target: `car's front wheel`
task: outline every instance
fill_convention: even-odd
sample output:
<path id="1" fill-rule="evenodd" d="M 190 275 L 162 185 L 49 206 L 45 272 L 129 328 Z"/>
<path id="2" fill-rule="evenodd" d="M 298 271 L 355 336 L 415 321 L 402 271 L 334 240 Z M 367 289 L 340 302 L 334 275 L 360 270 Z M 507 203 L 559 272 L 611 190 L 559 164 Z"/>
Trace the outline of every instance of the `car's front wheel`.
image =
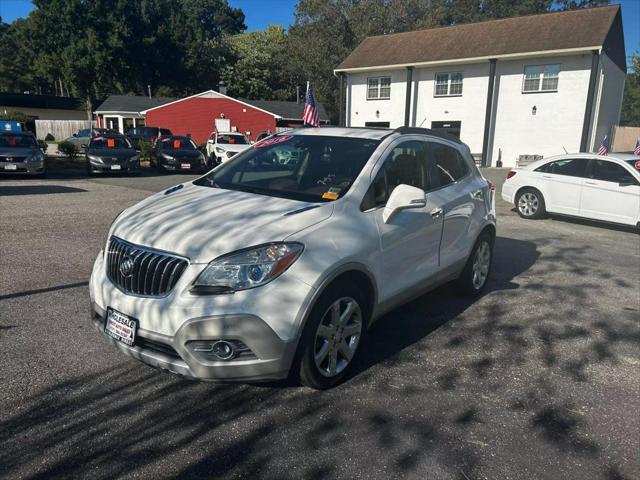
<path id="1" fill-rule="evenodd" d="M 366 298 L 357 287 L 346 283 L 331 286 L 321 297 L 314 307 L 311 313 L 301 339 L 301 354 L 299 358 L 299 379 L 302 384 L 315 389 L 327 389 L 341 382 L 348 372 L 361 341 L 367 321 L 365 305 Z"/>
<path id="2" fill-rule="evenodd" d="M 530 219 L 537 219 L 541 218 L 545 215 L 546 211 L 544 199 L 541 192 L 533 188 L 525 188 L 519 192 L 516 201 L 516 205 L 515 205 L 519 215 L 523 218 Z"/>

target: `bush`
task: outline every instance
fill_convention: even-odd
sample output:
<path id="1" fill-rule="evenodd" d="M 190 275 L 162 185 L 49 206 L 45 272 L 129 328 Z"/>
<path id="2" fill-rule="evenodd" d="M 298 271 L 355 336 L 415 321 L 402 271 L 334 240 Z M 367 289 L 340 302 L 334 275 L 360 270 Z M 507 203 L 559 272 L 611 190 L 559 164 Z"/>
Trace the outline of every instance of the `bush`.
<path id="1" fill-rule="evenodd" d="M 66 156 L 70 159 L 73 159 L 78 153 L 78 149 L 74 143 L 63 141 L 58 144 L 58 151 Z"/>
<path id="2" fill-rule="evenodd" d="M 55 141 L 55 137 L 50 133 L 47 133 L 46 137 L 45 135 L 45 141 Z"/>
<path id="3" fill-rule="evenodd" d="M 37 140 L 38 147 L 45 153 L 48 147 L 48 145 L 45 141 L 41 140 Z"/>
<path id="4" fill-rule="evenodd" d="M 150 160 L 153 149 L 152 145 L 148 142 L 140 138 L 138 146 L 140 151 L 140 159 L 143 160 Z"/>

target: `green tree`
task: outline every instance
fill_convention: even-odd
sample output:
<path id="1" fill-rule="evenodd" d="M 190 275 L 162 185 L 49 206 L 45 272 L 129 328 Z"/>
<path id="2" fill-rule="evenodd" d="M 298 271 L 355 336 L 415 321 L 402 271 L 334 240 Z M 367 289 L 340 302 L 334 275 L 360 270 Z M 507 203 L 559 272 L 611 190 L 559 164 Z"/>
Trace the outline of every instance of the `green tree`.
<path id="1" fill-rule="evenodd" d="M 627 74 L 627 79 L 625 85 L 621 115 L 620 121 L 620 125 L 627 126 L 636 126 L 640 127 L 640 51 L 636 51 L 631 57 L 631 72 Z"/>
<path id="2" fill-rule="evenodd" d="M 227 86 L 228 94 L 235 97 L 254 99 L 285 100 L 295 95 L 295 88 L 289 81 L 282 66 L 287 60 L 286 50 L 287 44 L 285 31 L 281 26 L 271 25 L 264 31 L 259 30 L 232 36 L 228 40 L 233 60 L 223 71 L 222 78 Z"/>

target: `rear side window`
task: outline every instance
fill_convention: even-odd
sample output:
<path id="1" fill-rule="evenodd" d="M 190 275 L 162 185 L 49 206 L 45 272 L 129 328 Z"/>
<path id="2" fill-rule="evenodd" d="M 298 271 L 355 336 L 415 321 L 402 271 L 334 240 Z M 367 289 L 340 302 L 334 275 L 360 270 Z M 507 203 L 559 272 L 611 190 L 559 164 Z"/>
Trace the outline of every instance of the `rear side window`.
<path id="1" fill-rule="evenodd" d="M 432 178 L 435 188 L 446 186 L 459 180 L 469 173 L 469 167 L 467 163 L 460 153 L 454 148 L 438 143 L 432 143 L 431 146 L 434 165 L 432 171 Z"/>
<path id="2" fill-rule="evenodd" d="M 589 177 L 598 180 L 619 183 L 627 183 L 636 181 L 634 177 L 624 168 L 622 166 L 612 162 L 603 160 L 593 160 Z"/>
<path id="3" fill-rule="evenodd" d="M 585 177 L 586 175 L 587 159 L 563 159 L 548 163 L 537 168 L 535 171 L 540 172 L 559 175 L 578 177 Z"/>

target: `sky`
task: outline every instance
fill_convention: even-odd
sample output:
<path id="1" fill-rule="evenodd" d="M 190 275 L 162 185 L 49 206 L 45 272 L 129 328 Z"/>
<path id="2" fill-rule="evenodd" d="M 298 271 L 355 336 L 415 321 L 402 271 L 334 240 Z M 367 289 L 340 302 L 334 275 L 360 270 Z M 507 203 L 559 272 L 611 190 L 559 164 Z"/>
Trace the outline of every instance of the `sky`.
<path id="1" fill-rule="evenodd" d="M 229 0 L 230 5 L 243 9 L 246 17 L 245 22 L 249 31 L 263 28 L 270 24 L 278 24 L 287 27 L 293 22 L 296 0 Z M 618 0 L 614 2 L 622 5 L 625 44 L 627 55 L 640 51 L 640 0 Z M 3 21 L 9 23 L 19 17 L 26 17 L 34 7 L 30 0 L 0 0 L 0 15 Z"/>

